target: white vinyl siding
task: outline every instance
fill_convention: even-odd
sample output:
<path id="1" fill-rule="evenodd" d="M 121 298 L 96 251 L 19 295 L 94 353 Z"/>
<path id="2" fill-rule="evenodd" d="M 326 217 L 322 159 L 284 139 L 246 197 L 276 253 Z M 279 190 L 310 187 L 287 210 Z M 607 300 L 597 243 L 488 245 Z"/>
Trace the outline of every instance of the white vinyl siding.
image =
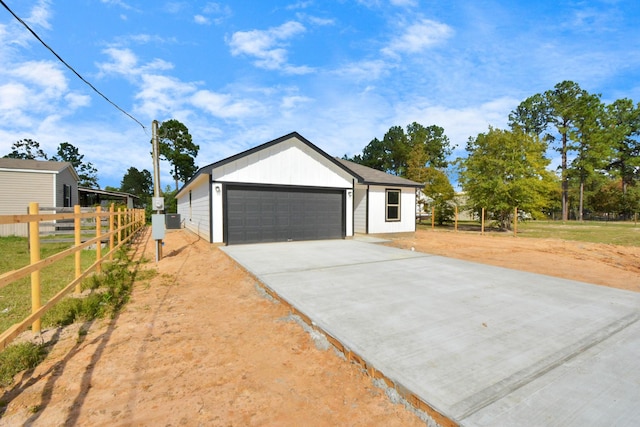
<path id="1" fill-rule="evenodd" d="M 365 186 L 356 185 L 354 192 L 354 231 L 357 233 L 367 233 L 367 187 Z"/>
<path id="2" fill-rule="evenodd" d="M 191 190 L 184 192 L 178 200 L 178 212 L 185 227 L 207 241 L 210 241 L 210 226 L 209 203 L 209 193 L 208 174 L 199 183 L 191 188 Z"/>
<path id="3" fill-rule="evenodd" d="M 27 214 L 29 203 L 36 202 L 42 207 L 52 207 L 54 203 L 53 198 L 54 194 L 53 190 L 55 173 L 4 170 L 0 170 L 0 215 Z M 27 224 L 2 224 L 0 227 L 0 235 L 7 236 L 5 235 L 27 236 Z"/>
<path id="4" fill-rule="evenodd" d="M 368 197 L 369 195 L 369 220 L 368 224 L 369 228 L 368 233 L 390 233 L 411 232 L 415 232 L 415 189 L 410 187 L 404 187 L 400 188 L 400 221 L 387 221 L 386 216 L 386 207 L 387 187 L 377 186 L 369 186 Z"/>
<path id="5" fill-rule="evenodd" d="M 277 144 L 223 165 L 214 170 L 214 181 L 238 183 L 254 183 L 274 185 L 301 186 L 348 189 L 352 187 L 352 179 L 351 175 L 302 142 L 295 138 Z"/>

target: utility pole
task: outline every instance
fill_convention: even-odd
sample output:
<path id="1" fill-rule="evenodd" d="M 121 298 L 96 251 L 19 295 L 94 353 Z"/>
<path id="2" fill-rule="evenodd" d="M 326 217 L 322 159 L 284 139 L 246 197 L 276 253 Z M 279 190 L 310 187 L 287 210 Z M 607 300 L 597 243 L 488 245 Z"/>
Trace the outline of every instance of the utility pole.
<path id="1" fill-rule="evenodd" d="M 156 244 L 156 263 L 162 258 L 162 250 L 163 240 L 165 236 L 165 216 L 161 213 L 164 209 L 164 199 L 160 193 L 160 179 L 159 156 L 158 120 L 153 120 L 152 125 L 152 143 L 153 169 L 154 177 L 153 181 L 154 187 L 154 195 L 152 199 L 153 209 L 157 212 L 152 215 L 152 234 Z"/>

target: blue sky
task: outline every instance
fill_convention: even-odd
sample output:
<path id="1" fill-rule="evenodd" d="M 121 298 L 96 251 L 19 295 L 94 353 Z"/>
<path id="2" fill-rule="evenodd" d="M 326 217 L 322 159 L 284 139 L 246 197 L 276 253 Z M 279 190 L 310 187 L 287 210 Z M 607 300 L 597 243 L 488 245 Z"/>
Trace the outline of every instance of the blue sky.
<path id="1" fill-rule="evenodd" d="M 412 123 L 442 126 L 456 148 L 452 157 L 463 155 L 466 141 L 491 126 L 505 128 L 508 114 L 526 97 L 550 89 L 562 80 L 572 80 L 591 93 L 600 93 L 606 103 L 622 97 L 640 101 L 640 1 L 514 1 L 334 0 L 217 2 L 193 1 L 87 0 L 5 0 L 55 51 L 104 94 L 146 126 L 146 130 L 104 101 L 54 58 L 1 6 L 0 12 L 0 154 L 7 154 L 15 141 L 32 138 L 51 154 L 62 141 L 73 144 L 97 167 L 100 186 L 117 186 L 129 166 L 150 169 L 150 121 L 176 118 L 186 125 L 200 149 L 196 162 L 200 167 L 296 130 L 331 155 L 356 154 L 374 137 L 381 138 L 390 126 Z M 163 187 L 171 183 L 167 165 L 161 165 Z"/>

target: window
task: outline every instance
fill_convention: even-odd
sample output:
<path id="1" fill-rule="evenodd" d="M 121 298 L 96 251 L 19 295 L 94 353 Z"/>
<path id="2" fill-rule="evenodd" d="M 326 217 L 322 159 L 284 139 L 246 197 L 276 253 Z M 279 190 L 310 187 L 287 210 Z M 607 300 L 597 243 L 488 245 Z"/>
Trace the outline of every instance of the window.
<path id="1" fill-rule="evenodd" d="M 189 219 L 191 222 L 192 218 L 192 192 L 190 189 L 189 194 Z"/>
<path id="2" fill-rule="evenodd" d="M 70 185 L 64 184 L 63 185 L 63 207 L 72 207 L 72 198 L 71 191 L 72 187 Z"/>
<path id="3" fill-rule="evenodd" d="M 386 221 L 400 221 L 400 199 L 401 191 L 393 189 L 386 189 Z"/>

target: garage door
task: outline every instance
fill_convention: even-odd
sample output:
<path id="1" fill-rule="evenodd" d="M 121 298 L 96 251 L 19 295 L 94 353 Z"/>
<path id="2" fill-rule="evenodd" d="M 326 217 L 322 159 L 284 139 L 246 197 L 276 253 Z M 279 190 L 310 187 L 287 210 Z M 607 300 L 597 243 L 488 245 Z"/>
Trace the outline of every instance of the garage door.
<path id="1" fill-rule="evenodd" d="M 227 244 L 330 239 L 343 238 L 345 234 L 344 219 L 343 190 L 300 189 L 230 186 L 226 189 L 225 216 L 225 231 Z"/>

